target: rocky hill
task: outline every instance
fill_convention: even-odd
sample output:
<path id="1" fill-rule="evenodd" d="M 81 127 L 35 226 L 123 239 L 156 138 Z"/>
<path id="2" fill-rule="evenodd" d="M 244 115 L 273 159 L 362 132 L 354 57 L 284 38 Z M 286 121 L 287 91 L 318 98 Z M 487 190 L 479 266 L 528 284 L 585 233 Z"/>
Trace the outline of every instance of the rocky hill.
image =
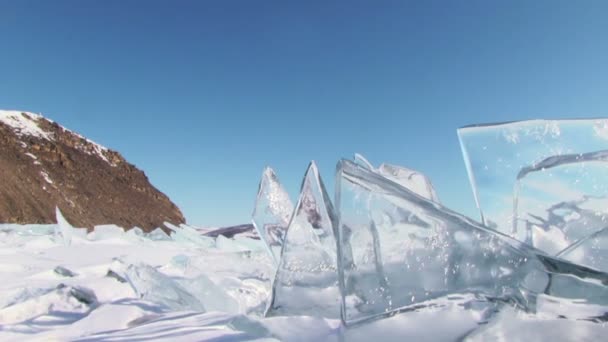
<path id="1" fill-rule="evenodd" d="M 145 174 L 127 161 L 117 152 L 108 149 L 37 114 L 14 111 L 0 111 L 0 223 L 55 223 L 55 206 L 59 207 L 69 221 L 76 226 L 89 228 L 101 224 L 114 224 L 127 228 L 137 226 L 147 231 L 161 226 L 164 221 L 179 224 L 185 221 L 181 212 L 169 198 L 151 185 Z"/>

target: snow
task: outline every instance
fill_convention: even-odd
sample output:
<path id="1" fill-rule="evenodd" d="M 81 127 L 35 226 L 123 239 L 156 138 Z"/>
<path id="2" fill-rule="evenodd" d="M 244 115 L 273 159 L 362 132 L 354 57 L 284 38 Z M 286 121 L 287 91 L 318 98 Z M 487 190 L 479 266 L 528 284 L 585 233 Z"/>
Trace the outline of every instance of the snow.
<path id="1" fill-rule="evenodd" d="M 26 156 L 28 156 L 33 159 L 36 160 L 37 158 L 34 154 L 27 152 L 29 153 L 25 153 Z"/>
<path id="2" fill-rule="evenodd" d="M 52 179 L 51 179 L 46 171 L 40 171 L 40 174 L 44 179 L 47 183 L 52 184 L 53 184 L 53 183 Z"/>
<path id="3" fill-rule="evenodd" d="M 79 138 L 86 142 L 92 149 L 91 151 L 83 146 L 85 145 L 78 146 L 79 149 L 87 154 L 96 156 L 100 158 L 109 164 L 114 167 L 118 165 L 111 163 L 105 154 L 109 151 L 107 147 L 101 145 L 79 134 L 64 127 L 62 127 L 63 130 L 74 135 Z"/>
<path id="4" fill-rule="evenodd" d="M 38 123 L 40 119 L 47 120 L 41 116 L 37 114 L 18 111 L 12 111 L 0 110 L 0 122 L 12 127 L 18 136 L 31 136 L 47 140 L 53 140 L 53 136 L 52 133 L 44 131 L 39 127 Z"/>
<path id="5" fill-rule="evenodd" d="M 65 244 L 63 237 L 55 235 L 56 225 L 26 225 L 5 224 L 0 226 L 0 341 L 40 340 L 111 341 L 149 340 L 160 341 L 367 341 L 374 338 L 384 341 L 420 340 L 433 341 L 453 341 L 464 337 L 474 341 L 492 339 L 522 340 L 530 336 L 537 340 L 550 336 L 556 340 L 575 340 L 581 338 L 600 340 L 608 331 L 606 325 L 534 316 L 507 308 L 485 325 L 479 325 L 480 318 L 475 310 L 464 310 L 461 305 L 431 307 L 348 328 L 343 327 L 339 320 L 305 316 L 281 316 L 264 318 L 263 313 L 270 295 L 270 282 L 274 265 L 261 241 L 238 236 L 234 239 L 220 238 L 211 246 L 205 236 L 202 243 L 195 243 L 192 236 L 182 240 L 153 240 L 137 229 L 119 234 L 116 226 L 99 226 L 91 233 L 73 228 L 71 244 Z M 194 300 L 181 303 L 174 289 Z"/>

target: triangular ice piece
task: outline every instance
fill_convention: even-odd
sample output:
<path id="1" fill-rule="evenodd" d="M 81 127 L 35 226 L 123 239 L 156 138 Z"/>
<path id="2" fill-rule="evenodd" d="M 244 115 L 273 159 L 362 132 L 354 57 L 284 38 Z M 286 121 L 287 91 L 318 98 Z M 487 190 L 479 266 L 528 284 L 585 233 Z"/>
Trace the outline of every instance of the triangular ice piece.
<path id="1" fill-rule="evenodd" d="M 337 270 L 337 254 L 334 233 L 334 228 L 336 220 L 333 207 L 320 177 L 315 163 L 311 162 L 304 177 L 301 187 L 301 192 L 284 241 L 280 260 L 273 284 L 271 301 L 267 311 L 267 316 L 301 315 L 340 318 L 340 299 Z"/>
<path id="2" fill-rule="evenodd" d="M 439 199 L 433 186 L 429 178 L 425 175 L 423 173 L 400 166 L 383 163 L 378 169 L 377 172 L 386 178 L 391 180 L 399 184 L 409 190 L 423 197 L 435 202 L 439 203 Z"/>
<path id="3" fill-rule="evenodd" d="M 151 240 L 158 241 L 166 241 L 171 240 L 171 237 L 164 232 L 161 228 L 155 228 L 155 229 L 147 233 L 145 233 L 145 237 Z"/>
<path id="4" fill-rule="evenodd" d="M 63 242 L 65 246 L 69 246 L 71 244 L 74 227 L 66 220 L 58 207 L 56 207 L 56 217 L 58 230 L 56 230 L 55 235 L 57 238 L 60 234 Z"/>
<path id="5" fill-rule="evenodd" d="M 353 159 L 356 164 L 366 169 L 371 170 L 375 170 L 374 166 L 362 155 L 358 153 L 355 153 Z"/>
<path id="6" fill-rule="evenodd" d="M 277 264 L 279 260 L 281 248 L 293 209 L 293 205 L 288 194 L 283 187 L 275 173 L 270 167 L 264 169 L 259 186 L 258 192 L 252 217 L 252 221 L 261 239 L 267 247 L 270 254 Z"/>
<path id="7" fill-rule="evenodd" d="M 355 164 L 363 168 L 374 172 L 388 179 L 417 194 L 435 202 L 439 203 L 439 199 L 433 186 L 429 178 L 425 174 L 405 167 L 386 163 L 381 164 L 380 167 L 376 168 L 363 156 L 361 154 L 355 153 L 353 160 Z"/>
<path id="8" fill-rule="evenodd" d="M 435 305 L 434 301 L 443 298 L 442 303 L 459 300 L 465 295 L 473 295 L 489 306 L 497 302 L 512 303 L 526 310 L 535 311 L 538 295 L 543 295 L 580 300 L 604 305 L 608 303 L 608 274 L 603 273 L 555 259 L 531 247 L 458 214 L 350 161 L 344 160 L 339 163 L 336 184 L 336 208 L 339 213 L 338 240 L 342 242 L 338 249 L 338 263 L 343 305 L 343 320 L 349 324 L 389 315 L 399 311 L 416 310 Z M 341 253 L 345 250 L 352 250 L 353 255 L 346 258 Z"/>
<path id="9" fill-rule="evenodd" d="M 171 237 L 174 241 L 183 243 L 192 244 L 196 246 L 206 248 L 211 247 L 215 245 L 214 239 L 203 235 L 195 229 L 189 226 L 183 224 L 179 226 L 176 226 L 168 222 L 164 222 L 164 224 L 171 232 Z"/>

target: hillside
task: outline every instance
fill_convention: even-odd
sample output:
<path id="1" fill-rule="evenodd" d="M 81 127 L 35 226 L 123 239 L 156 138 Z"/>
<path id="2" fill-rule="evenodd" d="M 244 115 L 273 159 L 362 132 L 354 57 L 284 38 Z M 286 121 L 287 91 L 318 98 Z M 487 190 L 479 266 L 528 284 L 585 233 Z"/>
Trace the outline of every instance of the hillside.
<path id="1" fill-rule="evenodd" d="M 171 200 L 151 184 L 144 172 L 128 162 L 117 152 L 108 149 L 37 114 L 14 111 L 0 111 L 0 223 L 55 223 L 55 206 L 59 207 L 69 221 L 77 226 L 91 228 L 95 225 L 114 224 L 127 228 L 137 226 L 148 231 L 160 226 L 165 221 L 177 224 L 185 222 L 181 212 Z"/>

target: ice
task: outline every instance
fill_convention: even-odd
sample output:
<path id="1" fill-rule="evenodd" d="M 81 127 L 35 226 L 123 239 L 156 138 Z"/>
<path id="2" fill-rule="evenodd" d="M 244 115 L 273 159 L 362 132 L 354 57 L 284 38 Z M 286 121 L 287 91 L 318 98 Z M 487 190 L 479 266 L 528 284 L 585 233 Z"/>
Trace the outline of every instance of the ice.
<path id="1" fill-rule="evenodd" d="M 310 164 L 303 179 L 295 210 L 288 212 L 291 202 L 271 170 L 265 170 L 254 212 L 255 229 L 262 227 L 259 240 L 250 224 L 207 231 L 186 225 L 165 224 L 169 236 L 160 228 L 147 234 L 137 227 L 125 232 L 118 226 L 99 226 L 88 236 L 73 228 L 63 234 L 59 217 L 57 225 L 0 225 L 0 340 L 246 340 L 253 337 L 291 341 L 364 341 L 374 338 L 384 341 L 429 340 L 541 339 L 545 337 L 570 339 L 601 338 L 608 313 L 608 225 L 602 226 L 604 199 L 596 193 L 560 199 L 561 188 L 543 198 L 555 203 L 543 209 L 546 216 L 535 215 L 527 199 L 542 193 L 529 186 L 546 177 L 558 179 L 584 165 L 586 172 L 577 184 L 599 182 L 605 153 L 600 150 L 539 158 L 536 163 L 519 167 L 514 179 L 519 181 L 518 189 L 512 184 L 505 211 L 517 217 L 530 216 L 515 229 L 526 234 L 512 234 L 512 225 L 503 233 L 442 207 L 427 176 L 404 167 L 384 164 L 376 168 L 359 154 L 353 162 L 340 161 L 336 177 L 336 197 L 332 204 L 314 162 Z M 554 329 L 562 333 L 544 334 L 542 329 Z M 510 135 L 511 142 L 523 139 Z M 69 246 L 63 240 L 71 235 Z"/>
<path id="2" fill-rule="evenodd" d="M 552 258 L 535 249 L 499 233 L 424 198 L 373 172 L 344 159 L 339 163 L 336 188 L 336 204 L 340 218 L 338 233 L 343 244 L 337 251 L 352 250 L 352 260 L 338 256 L 341 281 L 345 323 L 351 324 L 391 314 L 395 312 L 428 306 L 434 300 L 440 298 L 459 298 L 464 294 L 475 294 L 488 304 L 495 301 L 513 303 L 529 311 L 536 311 L 536 295 L 544 293 L 551 296 L 605 305 L 608 300 L 608 275 Z"/>
<path id="3" fill-rule="evenodd" d="M 365 169 L 372 171 L 392 181 L 417 194 L 435 202 L 439 203 L 439 199 L 433 186 L 430 180 L 427 176 L 420 172 L 401 166 L 394 165 L 386 163 L 381 164 L 377 169 L 363 156 L 361 154 L 355 153 L 354 158 L 354 163 Z"/>
<path id="4" fill-rule="evenodd" d="M 57 228 L 54 236 L 58 239 L 61 234 L 61 239 L 64 245 L 67 246 L 71 245 L 73 232 L 74 229 L 70 223 L 66 220 L 58 207 L 56 207 L 56 212 Z"/>
<path id="5" fill-rule="evenodd" d="M 155 228 L 155 229 L 144 235 L 146 237 L 151 240 L 156 241 L 166 241 L 171 240 L 171 237 L 164 232 L 161 228 Z"/>
<path id="6" fill-rule="evenodd" d="M 241 242 L 231 238 L 227 238 L 222 235 L 216 237 L 215 247 L 223 251 L 230 252 L 239 252 L 248 251 L 252 249 L 250 244 L 245 243 L 241 243 Z"/>
<path id="7" fill-rule="evenodd" d="M 366 169 L 371 170 L 375 170 L 374 166 L 362 155 L 358 153 L 355 153 L 353 159 L 356 164 Z"/>
<path id="8" fill-rule="evenodd" d="M 164 306 L 169 309 L 178 310 L 190 310 L 204 312 L 205 308 L 201 302 L 178 283 L 169 277 L 160 272 L 153 267 L 145 264 L 131 265 L 127 268 L 126 275 L 126 279 L 136 293 L 138 297 Z"/>
<path id="9" fill-rule="evenodd" d="M 206 229 L 200 229 L 202 233 L 206 236 L 211 237 L 216 237 L 222 235 L 228 238 L 232 238 L 238 236 L 244 236 L 254 238 L 259 238 L 258 234 L 255 231 L 253 224 L 245 224 L 234 226 L 220 228 L 214 229 L 216 228 Z"/>
<path id="10" fill-rule="evenodd" d="M 199 313 L 178 313 L 173 312 L 133 320 L 126 329 L 101 329 L 85 338 L 73 339 L 63 339 L 61 340 L 92 341 L 173 341 L 179 342 L 202 341 L 231 341 L 235 342 L 242 341 L 271 342 L 286 341 L 273 338 L 265 325 L 254 319 L 241 315 L 236 315 L 219 312 Z M 114 310 L 105 314 L 112 314 Z"/>
<path id="11" fill-rule="evenodd" d="M 0 309 L 2 309 L 19 303 L 24 302 L 33 298 L 37 298 L 54 290 L 53 288 L 24 287 L 11 291 L 3 292 L 0 298 Z"/>
<path id="12" fill-rule="evenodd" d="M 182 279 L 178 281 L 179 284 L 202 303 L 204 303 L 205 310 L 214 311 L 218 311 L 232 313 L 239 313 L 239 303 L 205 275 L 200 275 L 192 279 Z"/>
<path id="13" fill-rule="evenodd" d="M 70 270 L 62 266 L 57 266 L 56 268 L 55 266 L 54 272 L 59 275 L 65 277 L 75 277 L 77 274 Z"/>
<path id="14" fill-rule="evenodd" d="M 171 230 L 171 238 L 176 241 L 192 244 L 196 246 L 206 248 L 211 247 L 215 245 L 215 239 L 204 236 L 199 232 L 195 229 L 189 226 L 185 225 L 176 226 L 168 222 L 164 222 L 164 225 Z"/>
<path id="15" fill-rule="evenodd" d="M 98 225 L 94 227 L 93 232 L 89 233 L 88 238 L 91 240 L 103 240 L 115 238 L 121 238 L 125 233 L 124 228 L 114 225 Z"/>
<path id="16" fill-rule="evenodd" d="M 439 203 L 439 199 L 433 186 L 429 178 L 425 175 L 417 171 L 400 166 L 383 163 L 378 169 L 378 171 L 382 176 L 395 182 L 421 196 L 435 202 Z"/>
<path id="17" fill-rule="evenodd" d="M 578 241 L 562 251 L 557 256 L 574 263 L 586 266 L 603 272 L 608 273 L 608 228 L 604 228 L 604 229 Z"/>
<path id="18" fill-rule="evenodd" d="M 2 228 L 1 230 L 5 232 L 13 232 L 21 236 L 37 236 L 50 235 L 59 236 L 60 234 L 59 228 L 57 224 L 30 224 L 26 225 L 14 224 L 0 224 Z"/>
<path id="19" fill-rule="evenodd" d="M 288 194 L 283 187 L 275 173 L 270 167 L 264 169 L 260 183 L 252 216 L 252 222 L 261 239 L 266 246 L 275 263 L 279 262 L 281 248 L 285 235 L 293 210 L 293 205 Z"/>
<path id="20" fill-rule="evenodd" d="M 68 294 L 73 297 L 79 302 L 91 306 L 97 304 L 98 301 L 94 291 L 90 289 L 84 287 L 78 286 L 68 286 L 63 284 L 59 284 L 57 289 L 67 289 Z"/>
<path id="21" fill-rule="evenodd" d="M 293 215 L 286 233 L 280 260 L 273 284 L 271 301 L 266 316 L 291 315 L 297 315 L 318 316 L 330 318 L 340 318 L 340 298 L 337 273 L 337 257 L 334 227 L 337 219 L 331 202 L 319 174 L 316 164 L 311 162 L 304 177 L 299 198 Z"/>
<path id="22" fill-rule="evenodd" d="M 265 251 L 266 249 L 263 242 L 257 237 L 257 234 L 254 239 L 249 233 L 235 235 L 232 239 L 237 245 L 242 246 L 245 250 L 256 251 Z"/>
<path id="23" fill-rule="evenodd" d="M 51 289 L 44 291 L 39 291 L 33 296 L 23 298 L 23 301 L 19 301 L 0 309 L 0 325 L 8 325 L 28 321 L 32 323 L 34 320 L 53 315 L 66 316 L 70 315 L 76 318 L 80 318 L 97 305 L 97 298 L 92 290 L 78 286 L 67 286 L 63 284 L 59 284 L 55 289 Z"/>
<path id="24" fill-rule="evenodd" d="M 492 322 L 473 331 L 461 340 L 470 342 L 497 341 L 578 341 L 584 340 L 589 341 L 600 341 L 605 339 L 607 328 L 604 324 L 596 324 L 590 321 L 572 320 L 566 320 L 562 318 L 545 318 L 512 309 L 505 309 L 499 313 L 497 317 Z"/>
<path id="25" fill-rule="evenodd" d="M 136 238 L 140 238 L 145 236 L 144 230 L 138 227 L 133 227 L 125 232 L 125 234 L 131 237 Z"/>
<path id="26" fill-rule="evenodd" d="M 106 277 L 115 279 L 117 281 L 121 283 L 127 283 L 127 280 L 116 272 L 110 269 L 109 269 L 106 274 Z"/>
<path id="27" fill-rule="evenodd" d="M 489 226 L 554 255 L 565 247 L 605 227 L 608 222 L 608 184 L 604 181 L 608 175 L 608 138 L 605 133 L 608 120 L 602 119 L 583 120 L 536 120 L 477 126 L 468 126 L 458 130 L 462 150 L 477 206 L 480 211 L 482 222 Z"/>

